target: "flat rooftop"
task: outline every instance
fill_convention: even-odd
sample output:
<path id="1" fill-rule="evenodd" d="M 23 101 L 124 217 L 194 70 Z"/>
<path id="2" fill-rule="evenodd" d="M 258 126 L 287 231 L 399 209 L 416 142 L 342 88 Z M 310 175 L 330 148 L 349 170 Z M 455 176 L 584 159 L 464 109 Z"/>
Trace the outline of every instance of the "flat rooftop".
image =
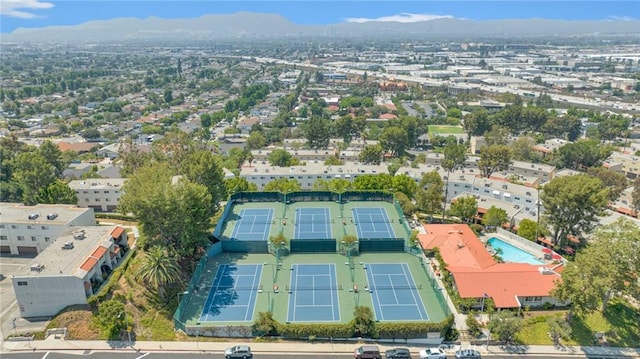
<path id="1" fill-rule="evenodd" d="M 16 277 L 42 277 L 58 275 L 75 275 L 79 277 L 84 277 L 84 271 L 79 268 L 89 256 L 100 246 L 108 247 L 111 243 L 111 233 L 117 226 L 87 226 L 77 227 L 54 240 L 50 245 L 26 266 L 20 268 L 15 274 Z M 84 230 L 85 234 L 84 239 L 74 239 L 73 232 Z M 61 249 L 67 240 L 74 244 L 74 249 Z M 34 271 L 30 268 L 36 265 L 45 266 L 41 271 Z"/>
<path id="2" fill-rule="evenodd" d="M 1 202 L 0 209 L 1 223 L 19 223 L 41 225 L 64 225 L 87 211 L 94 211 L 89 208 L 80 208 L 75 205 L 45 204 L 40 204 L 33 206 L 28 206 L 18 203 L 11 203 Z M 57 217 L 53 219 L 47 219 L 47 215 L 55 213 Z M 37 215 L 36 219 L 29 219 L 29 215 Z"/>

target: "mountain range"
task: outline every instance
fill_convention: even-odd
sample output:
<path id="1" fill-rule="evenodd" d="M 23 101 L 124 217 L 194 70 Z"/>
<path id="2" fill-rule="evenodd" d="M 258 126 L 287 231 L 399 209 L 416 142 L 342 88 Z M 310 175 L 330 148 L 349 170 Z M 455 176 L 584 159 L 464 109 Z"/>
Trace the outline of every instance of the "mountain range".
<path id="1" fill-rule="evenodd" d="M 599 35 L 625 35 L 640 34 L 640 20 L 601 20 L 579 21 L 555 20 L 534 18 L 530 19 L 512 19 L 479 21 L 453 18 L 442 18 L 419 22 L 408 23 L 392 22 L 366 22 L 362 23 L 346 22 L 329 25 L 299 25 L 278 14 L 240 12 L 232 14 L 205 15 L 196 18 L 176 19 L 166 19 L 151 17 L 145 19 L 125 18 L 91 21 L 72 26 L 53 26 L 41 28 L 19 28 L 8 34 L 2 34 L 1 42 L 52 42 L 90 42 L 152 40 L 217 40 L 262 38 L 337 37 L 370 37 L 374 38 L 387 37 L 391 38 L 406 37 L 457 37 L 455 38 L 544 36 Z"/>

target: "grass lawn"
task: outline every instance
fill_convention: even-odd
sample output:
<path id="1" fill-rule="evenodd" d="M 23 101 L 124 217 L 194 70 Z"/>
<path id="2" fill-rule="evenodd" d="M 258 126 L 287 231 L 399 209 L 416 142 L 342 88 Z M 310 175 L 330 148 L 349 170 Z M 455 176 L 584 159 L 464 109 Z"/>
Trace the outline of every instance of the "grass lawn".
<path id="1" fill-rule="evenodd" d="M 640 347 L 640 326 L 638 326 L 638 311 L 628 303 L 619 299 L 611 301 L 605 313 L 595 312 L 583 317 L 575 317 L 573 323 L 573 330 L 570 339 L 562 342 L 566 345 L 594 346 L 594 336 L 596 332 L 603 332 L 607 333 L 608 342 L 610 346 L 627 347 Z M 516 338 L 520 343 L 532 345 L 549 345 L 553 344 L 547 333 L 548 329 L 546 319 L 553 315 L 564 315 L 564 313 L 548 314 L 527 318 L 524 326 Z"/>
<path id="2" fill-rule="evenodd" d="M 459 134 L 464 133 L 464 129 L 460 126 L 438 125 L 429 125 L 428 128 L 428 133 L 433 134 Z"/>

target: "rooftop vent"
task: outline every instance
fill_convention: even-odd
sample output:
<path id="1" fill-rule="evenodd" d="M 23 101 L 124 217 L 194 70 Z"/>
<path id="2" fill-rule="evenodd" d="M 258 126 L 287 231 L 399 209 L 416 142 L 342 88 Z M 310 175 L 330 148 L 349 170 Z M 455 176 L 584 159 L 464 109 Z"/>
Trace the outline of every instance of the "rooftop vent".
<path id="1" fill-rule="evenodd" d="M 41 264 L 32 264 L 30 268 L 31 271 L 42 272 L 40 271 L 44 270 L 45 266 Z"/>
<path id="2" fill-rule="evenodd" d="M 49 213 L 46 218 L 48 219 L 46 220 L 55 220 L 58 216 L 58 214 L 56 213 Z"/>
<path id="3" fill-rule="evenodd" d="M 29 220 L 34 220 L 38 218 L 39 216 L 39 214 L 33 213 L 31 214 L 29 214 L 28 217 Z"/>
<path id="4" fill-rule="evenodd" d="M 64 250 L 69 249 L 73 249 L 74 247 L 74 243 L 70 241 L 66 241 L 62 247 L 60 247 Z"/>

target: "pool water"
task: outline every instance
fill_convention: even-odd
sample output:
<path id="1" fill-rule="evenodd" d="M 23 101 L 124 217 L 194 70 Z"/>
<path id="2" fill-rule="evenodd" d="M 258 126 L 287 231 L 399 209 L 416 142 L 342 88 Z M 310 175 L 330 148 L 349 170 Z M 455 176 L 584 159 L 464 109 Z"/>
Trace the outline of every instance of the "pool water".
<path id="1" fill-rule="evenodd" d="M 491 247 L 497 251 L 501 248 L 502 254 L 499 254 L 505 262 L 512 262 L 533 264 L 536 265 L 543 264 L 544 262 L 536 258 L 536 257 L 525 251 L 501 240 L 492 236 L 487 242 Z"/>

